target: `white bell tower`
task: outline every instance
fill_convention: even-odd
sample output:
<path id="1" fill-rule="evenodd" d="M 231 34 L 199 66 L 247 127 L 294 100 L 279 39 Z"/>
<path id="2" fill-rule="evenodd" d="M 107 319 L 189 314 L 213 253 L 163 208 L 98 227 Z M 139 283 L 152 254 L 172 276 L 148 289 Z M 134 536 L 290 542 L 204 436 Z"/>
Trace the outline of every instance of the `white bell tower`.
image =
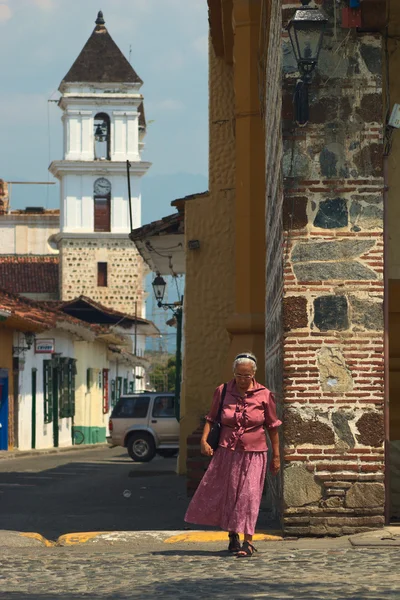
<path id="1" fill-rule="evenodd" d="M 51 162 L 50 172 L 60 180 L 61 196 L 60 232 L 56 237 L 60 253 L 60 297 L 65 301 L 84 295 L 111 307 L 130 314 L 137 308 L 138 316 L 143 315 L 145 266 L 142 259 L 128 236 L 131 229 L 141 226 L 141 207 L 140 180 L 151 164 L 140 159 L 146 127 L 143 100 L 140 90 L 143 82 L 121 52 L 107 31 L 102 12 L 99 12 L 94 30 L 80 54 L 60 85 L 59 90 L 61 94 L 59 105 L 63 112 L 64 138 L 64 160 Z M 130 161 L 131 215 L 129 211 L 127 161 Z"/>

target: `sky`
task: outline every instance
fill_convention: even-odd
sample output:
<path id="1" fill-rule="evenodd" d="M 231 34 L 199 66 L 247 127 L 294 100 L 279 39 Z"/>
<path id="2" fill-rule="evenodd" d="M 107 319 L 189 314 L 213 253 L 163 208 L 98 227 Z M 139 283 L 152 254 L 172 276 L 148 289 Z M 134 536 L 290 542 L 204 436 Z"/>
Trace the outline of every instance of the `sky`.
<path id="1" fill-rule="evenodd" d="M 99 10 L 103 11 L 108 31 L 144 82 L 141 90 L 144 96 L 148 131 L 143 159 L 152 162 L 152 167 L 142 181 L 142 224 L 176 212 L 169 204 L 174 198 L 207 190 L 208 130 L 207 47 L 208 21 L 206 0 L 0 0 L 0 178 L 10 181 L 54 181 L 47 169 L 50 161 L 62 158 L 62 140 L 61 112 L 56 103 L 47 101 L 58 97 L 57 88 L 91 34 Z M 59 207 L 58 186 L 15 186 L 12 190 L 11 208 L 31 206 Z"/>

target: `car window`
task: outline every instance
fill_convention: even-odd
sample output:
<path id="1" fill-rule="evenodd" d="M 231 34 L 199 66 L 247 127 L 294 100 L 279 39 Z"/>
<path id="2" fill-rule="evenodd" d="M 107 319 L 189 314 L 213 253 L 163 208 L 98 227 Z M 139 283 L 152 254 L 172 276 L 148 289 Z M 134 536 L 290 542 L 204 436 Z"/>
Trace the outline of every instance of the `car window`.
<path id="1" fill-rule="evenodd" d="M 160 396 L 155 398 L 154 403 L 152 415 L 154 417 L 160 418 L 167 417 L 165 418 L 175 417 L 174 402 L 174 397 L 168 396 Z"/>
<path id="2" fill-rule="evenodd" d="M 146 418 L 148 410 L 150 399 L 148 396 L 139 396 L 141 397 L 129 398 L 121 398 L 114 410 L 113 417 L 130 418 Z"/>

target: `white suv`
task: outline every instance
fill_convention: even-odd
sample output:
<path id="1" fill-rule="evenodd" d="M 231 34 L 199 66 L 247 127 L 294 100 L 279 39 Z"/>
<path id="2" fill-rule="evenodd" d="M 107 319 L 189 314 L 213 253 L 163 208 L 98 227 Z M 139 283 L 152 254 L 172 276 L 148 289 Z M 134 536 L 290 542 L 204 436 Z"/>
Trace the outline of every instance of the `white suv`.
<path id="1" fill-rule="evenodd" d="M 147 462 L 153 459 L 156 453 L 165 457 L 170 457 L 176 455 L 179 449 L 179 424 L 175 415 L 175 403 L 174 392 L 144 392 L 121 396 L 112 412 L 109 424 L 110 436 L 106 439 L 110 445 L 126 447 L 131 458 L 139 462 Z"/>

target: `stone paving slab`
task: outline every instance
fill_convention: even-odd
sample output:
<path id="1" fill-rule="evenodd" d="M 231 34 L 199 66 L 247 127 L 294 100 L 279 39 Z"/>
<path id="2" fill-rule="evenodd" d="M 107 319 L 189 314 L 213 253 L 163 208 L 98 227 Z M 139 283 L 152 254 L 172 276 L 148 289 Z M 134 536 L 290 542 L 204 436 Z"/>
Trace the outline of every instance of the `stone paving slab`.
<path id="1" fill-rule="evenodd" d="M 354 535 L 350 537 L 350 541 L 353 546 L 364 547 L 400 547 L 400 526 L 391 526 L 378 530 Z"/>
<path id="2" fill-rule="evenodd" d="M 80 546 L 69 548 L 30 548 L 23 552 L 3 551 L 0 556 L 0 597 L 9 600 L 70 600 L 80 598 L 125 600 L 135 598 L 143 600 L 207 598 L 211 600 L 229 599 L 234 600 L 267 598 L 271 600 L 301 599 L 308 600 L 398 600 L 400 596 L 400 579 L 398 575 L 398 549 L 355 548 L 349 545 L 342 546 L 336 542 L 326 547 L 326 540 L 313 540 L 314 547 L 296 548 L 296 542 L 258 543 L 258 553 L 250 559 L 238 559 L 230 555 L 220 543 L 192 545 L 182 544 L 172 547 L 156 541 L 142 543 L 139 538 L 134 545 L 120 549 Z"/>

